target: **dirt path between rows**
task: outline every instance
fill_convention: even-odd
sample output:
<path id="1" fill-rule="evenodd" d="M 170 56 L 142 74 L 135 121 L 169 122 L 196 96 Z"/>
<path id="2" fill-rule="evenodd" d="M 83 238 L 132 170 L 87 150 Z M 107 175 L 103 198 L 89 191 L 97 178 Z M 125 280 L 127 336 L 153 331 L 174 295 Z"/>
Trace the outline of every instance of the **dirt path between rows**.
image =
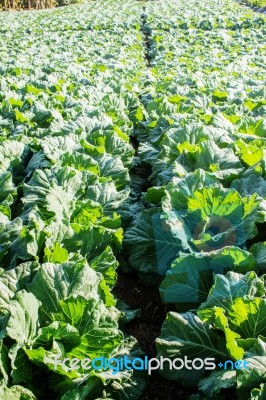
<path id="1" fill-rule="evenodd" d="M 140 317 L 135 319 L 126 325 L 126 329 L 127 333 L 135 337 L 138 341 L 142 350 L 149 358 L 156 357 L 155 339 L 160 335 L 161 327 L 166 317 L 167 312 L 171 310 L 171 307 L 164 305 L 161 300 L 158 289 L 142 285 L 136 275 L 120 274 L 115 287 L 113 291 L 115 295 L 123 300 L 131 309 L 140 309 L 141 313 Z M 150 383 L 140 400 L 183 400 L 187 399 L 191 393 L 182 389 L 179 383 L 170 381 L 165 379 L 156 372 L 152 374 Z"/>

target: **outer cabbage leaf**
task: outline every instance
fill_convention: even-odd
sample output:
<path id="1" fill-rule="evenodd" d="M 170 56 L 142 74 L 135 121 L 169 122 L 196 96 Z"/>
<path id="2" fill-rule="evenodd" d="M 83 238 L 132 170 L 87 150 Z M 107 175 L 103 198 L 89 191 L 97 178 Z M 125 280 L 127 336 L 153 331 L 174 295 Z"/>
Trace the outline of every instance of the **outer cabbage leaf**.
<path id="1" fill-rule="evenodd" d="M 31 345 L 38 328 L 38 311 L 41 304 L 32 293 L 28 293 L 24 290 L 18 292 L 14 298 L 10 302 L 9 308 L 10 316 L 7 325 L 6 329 L 7 335 L 16 341 L 20 345 L 24 344 L 27 345 Z"/>
<path id="2" fill-rule="evenodd" d="M 245 358 L 248 363 L 249 367 L 248 369 L 244 369 L 237 371 L 237 384 L 239 396 L 244 399 L 249 399 L 250 391 L 254 388 L 260 388 L 260 385 L 266 383 L 266 349 L 265 340 L 259 337 L 256 341 L 256 343 L 250 351 L 246 353 Z M 263 392 L 265 391 L 263 388 Z"/>
<path id="3" fill-rule="evenodd" d="M 237 191 L 230 189 L 225 189 L 218 187 L 210 187 L 197 190 L 190 196 L 186 199 L 186 204 L 182 201 L 177 209 L 165 213 L 166 221 L 182 224 L 188 233 L 188 239 L 197 251 L 212 251 L 227 246 L 236 245 L 240 247 L 244 247 L 247 240 L 255 236 L 257 232 L 256 226 L 256 222 L 262 222 L 264 219 L 260 199 L 256 195 L 242 198 Z M 169 208 L 169 201 L 168 199 L 165 206 Z"/>
<path id="4" fill-rule="evenodd" d="M 166 162 L 168 166 L 177 159 L 179 155 L 185 152 L 197 153 L 200 149 L 200 144 L 207 140 L 209 144 L 211 140 L 212 141 L 218 144 L 220 142 L 228 144 L 232 141 L 226 131 L 221 129 L 213 129 L 212 127 L 199 125 L 200 124 L 191 123 L 190 125 L 186 122 L 185 126 L 179 126 L 175 127 L 173 124 L 167 131 L 160 143 L 161 150 L 159 154 L 159 158 Z M 218 148 L 216 147 L 216 153 Z"/>
<path id="5" fill-rule="evenodd" d="M 28 286 L 28 290 L 35 295 L 38 300 L 42 302 L 41 314 L 44 321 L 50 318 L 50 313 L 58 311 L 59 307 L 60 301 L 66 299 L 72 295 L 80 295 L 86 298 L 90 298 L 93 294 L 97 299 L 98 295 L 98 285 L 100 281 L 100 277 L 90 268 L 86 262 L 68 262 L 70 263 L 58 264 L 46 263 L 41 266 L 34 277 L 32 281 Z"/>
<path id="6" fill-rule="evenodd" d="M 169 312 L 163 325 L 160 337 L 156 340 L 157 352 L 157 357 L 163 356 L 171 359 L 180 358 L 184 359 L 185 355 L 190 360 L 200 357 L 202 359 L 210 356 L 222 360 L 228 358 L 228 354 L 225 346 L 225 342 L 224 338 L 217 334 L 211 326 L 203 323 L 200 319 L 190 312 L 181 314 Z M 166 365 L 164 368 L 160 373 L 167 379 L 180 381 L 185 386 L 192 387 L 196 387 L 201 379 L 204 375 L 205 369 L 194 370 L 192 374 L 188 374 L 186 369 L 171 370 Z"/>
<path id="7" fill-rule="evenodd" d="M 2 269 L 0 271 L 0 309 L 2 315 L 8 312 L 11 299 L 15 296 L 16 292 L 26 289 L 26 285 L 30 282 L 32 278 L 39 266 L 35 263 L 27 262 L 29 263 L 23 263 L 18 266 L 12 270 L 6 271 Z"/>
<path id="8" fill-rule="evenodd" d="M 74 208 L 76 199 L 82 194 L 85 188 L 85 184 L 82 180 L 82 173 L 69 167 L 66 167 L 58 171 L 46 170 L 36 170 L 28 184 L 24 184 L 24 197 L 22 200 L 25 205 L 25 211 L 37 205 L 45 217 L 48 218 L 55 216 L 59 219 L 69 218 Z"/>
<path id="9" fill-rule="evenodd" d="M 192 306 L 196 306 L 205 301 L 213 282 L 213 273 L 218 274 L 224 274 L 229 270 L 244 273 L 255 268 L 256 264 L 255 259 L 252 254 L 235 247 L 224 247 L 223 249 L 207 253 L 197 253 L 180 257 L 173 262 L 164 279 L 160 287 L 160 293 L 164 302 L 176 303 L 177 306 L 181 306 L 187 310 Z"/>
<path id="10" fill-rule="evenodd" d="M 23 226 L 23 222 L 20 218 L 16 218 L 10 222 L 8 221 L 4 224 L 0 223 L 0 261 L 3 267 L 7 267 L 11 268 L 16 266 L 17 260 L 20 259 L 25 261 L 30 260 L 33 258 L 37 258 L 38 254 L 39 248 L 38 246 L 42 239 L 42 233 L 40 229 L 40 225 L 37 220 L 32 220 L 28 226 Z"/>
<path id="11" fill-rule="evenodd" d="M 219 179 L 224 181 L 232 181 L 232 179 L 236 177 L 243 171 L 243 167 L 238 157 L 236 157 L 232 149 L 229 148 L 221 149 L 216 145 L 214 141 L 204 141 L 195 149 L 182 153 L 175 161 L 186 173 L 191 172 L 199 168 L 203 169 L 209 172 Z"/>
<path id="12" fill-rule="evenodd" d="M 9 399 L 16 400 L 37 400 L 34 394 L 29 390 L 24 387 L 17 385 L 11 386 L 10 388 L 2 384 L 0 387 L 0 396 L 2 400 L 11 400 Z"/>
<path id="13" fill-rule="evenodd" d="M 162 275 L 170 268 L 171 263 L 177 256 L 179 251 L 190 248 L 187 242 L 187 237 L 181 223 L 167 224 L 162 218 L 162 214 L 160 209 L 153 209 L 145 210 L 141 211 L 133 221 L 125 233 L 125 237 L 123 243 L 124 249 L 128 256 L 131 267 L 141 272 L 148 273 L 156 273 Z"/>
<path id="14" fill-rule="evenodd" d="M 177 210 L 181 210 L 186 209 L 188 205 L 188 201 L 195 191 L 200 190 L 204 188 L 212 186 L 222 187 L 218 180 L 207 172 L 201 169 L 199 169 L 192 173 L 188 174 L 187 176 L 182 178 L 174 177 L 170 183 L 166 187 L 166 196 L 163 200 L 162 207 L 164 211 Z"/>
<path id="15" fill-rule="evenodd" d="M 262 274 L 266 272 L 266 242 L 259 242 L 261 243 L 256 243 L 251 246 L 250 248 L 250 252 L 255 256 L 257 264 L 259 268 L 260 273 Z"/>
<path id="16" fill-rule="evenodd" d="M 256 175 L 251 173 L 251 174 L 246 177 L 238 179 L 236 179 L 231 183 L 231 187 L 238 191 L 241 195 L 242 196 L 248 196 L 252 195 L 256 193 L 263 198 L 266 198 L 266 183 L 265 179 L 261 176 Z"/>
<path id="17" fill-rule="evenodd" d="M 215 398 L 219 396 L 219 398 L 224 398 L 220 396 L 223 396 L 222 391 L 225 389 L 230 389 L 235 387 L 236 383 L 236 371 L 230 371 L 224 370 L 226 371 L 215 371 L 210 374 L 210 376 L 203 379 L 199 382 L 199 390 L 204 393 L 207 397 L 208 398 Z"/>
<path id="18" fill-rule="evenodd" d="M 244 275 L 233 272 L 228 272 L 226 276 L 220 275 L 216 275 L 213 287 L 210 291 L 207 299 L 205 303 L 201 304 L 197 313 L 204 321 L 211 322 L 210 318 L 212 314 L 212 310 L 217 306 L 223 308 L 228 315 L 235 299 L 239 298 L 248 299 L 252 299 L 259 298 L 264 295 L 265 291 L 262 279 L 256 276 L 255 272 L 249 272 Z"/>

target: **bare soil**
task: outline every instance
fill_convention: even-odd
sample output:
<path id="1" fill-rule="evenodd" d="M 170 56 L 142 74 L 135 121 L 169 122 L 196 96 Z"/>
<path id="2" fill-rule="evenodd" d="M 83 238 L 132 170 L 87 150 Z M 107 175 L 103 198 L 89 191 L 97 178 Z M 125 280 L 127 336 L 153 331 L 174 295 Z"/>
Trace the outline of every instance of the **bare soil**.
<path id="1" fill-rule="evenodd" d="M 137 318 L 127 324 L 126 329 L 127 333 L 135 337 L 138 341 L 145 354 L 151 358 L 156 356 L 156 351 L 155 340 L 160 334 L 162 325 L 165 319 L 167 312 L 171 310 L 170 307 L 162 303 L 158 290 L 156 288 L 144 286 L 139 280 L 137 275 L 125 274 L 120 274 L 115 287 L 113 291 L 116 296 L 120 298 L 129 306 L 133 309 L 140 309 L 141 313 L 140 318 Z M 187 400 L 190 394 L 187 390 L 182 388 L 178 383 L 167 380 L 162 377 L 156 372 L 153 372 L 150 383 L 142 397 L 141 400 Z"/>

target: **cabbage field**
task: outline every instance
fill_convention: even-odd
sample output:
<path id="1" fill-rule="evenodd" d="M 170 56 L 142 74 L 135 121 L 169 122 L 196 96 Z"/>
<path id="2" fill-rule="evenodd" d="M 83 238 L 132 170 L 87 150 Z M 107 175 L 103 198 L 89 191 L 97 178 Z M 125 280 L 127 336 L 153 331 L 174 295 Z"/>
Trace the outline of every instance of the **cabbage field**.
<path id="1" fill-rule="evenodd" d="M 211 399 L 266 400 L 266 390 L 266 224 L 266 17 L 232 0 L 100 1 L 51 10 L 0 13 L 0 332 L 0 400 L 206 400 Z M 140 366 L 147 355 L 138 336 L 127 327 L 134 321 L 140 321 L 142 311 L 133 307 L 117 294 L 128 278 L 142 286 L 133 295 L 151 303 L 151 313 L 156 316 L 160 307 L 164 310 L 162 327 L 147 339 L 154 348 L 149 355 L 157 358 L 201 360 L 215 358 L 215 368 L 170 368 L 171 363 L 165 362 L 161 370 L 151 373 Z M 91 360 L 104 358 L 119 363 L 118 369 L 82 364 L 86 358 Z M 150 392 L 151 382 L 173 387 L 172 393 Z M 72 369 L 54 361 L 75 360 Z M 135 363 L 133 368 L 126 368 L 125 357 Z M 154 303 L 151 291 L 158 294 L 158 301 Z"/>

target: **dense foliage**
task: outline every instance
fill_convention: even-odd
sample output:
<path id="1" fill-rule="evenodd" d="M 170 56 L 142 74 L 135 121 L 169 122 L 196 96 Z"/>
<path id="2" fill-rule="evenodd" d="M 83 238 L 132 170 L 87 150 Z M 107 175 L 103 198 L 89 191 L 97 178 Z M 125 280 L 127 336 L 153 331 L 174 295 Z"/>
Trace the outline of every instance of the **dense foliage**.
<path id="1" fill-rule="evenodd" d="M 247 3 L 248 4 L 249 4 L 255 7 L 265 7 L 266 5 L 266 0 L 248 0 Z"/>
<path id="2" fill-rule="evenodd" d="M 250 361 L 250 369 L 228 371 L 219 368 L 211 374 L 204 369 L 189 371 L 185 369 L 175 370 L 165 367 L 162 372 L 163 376 L 199 390 L 193 399 L 221 399 L 225 398 L 262 399 L 265 394 L 265 291 L 264 286 L 266 237 L 263 233 L 265 218 L 265 137 L 266 133 L 265 68 L 265 19 L 259 14 L 251 14 L 241 7 L 223 2 L 223 10 L 220 2 L 182 3 L 151 3 L 148 8 L 145 27 L 150 36 L 149 49 L 152 83 L 149 90 L 142 96 L 143 118 L 134 131 L 140 142 L 138 153 L 140 161 L 153 166 L 149 180 L 152 186 L 141 198 L 145 208 L 140 210 L 125 233 L 124 247 L 129 255 L 129 263 L 144 281 L 156 281 L 155 276 L 161 275 L 160 291 L 163 301 L 174 305 L 178 312 L 169 313 L 157 342 L 158 356 L 177 358 L 215 357 L 217 361 L 246 359 Z"/>
<path id="3" fill-rule="evenodd" d="M 111 371 L 95 372 L 93 368 L 77 371 L 55 370 L 51 360 L 57 354 L 62 360 L 66 357 L 120 357 L 125 354 L 137 356 L 139 352 L 135 339 L 126 337 L 119 328 L 119 321 L 125 313 L 115 308 L 116 302 L 111 292 L 116 280 L 117 261 L 115 257 L 121 247 L 122 237 L 121 216 L 124 224 L 132 217 L 129 202 L 129 170 L 134 152 L 129 142 L 129 136 L 134 127 L 130 117 L 138 108 L 138 89 L 131 90 L 142 77 L 145 65 L 142 40 L 135 8 L 111 3 L 102 16 L 103 4 L 47 12 L 16 14 L 1 18 L 1 115 L 0 178 L 1 182 L 0 231 L 1 293 L 0 297 L 1 365 L 1 399 L 89 398 L 138 398 L 146 384 L 146 378 L 125 370 L 114 376 Z"/>
<path id="4" fill-rule="evenodd" d="M 111 371 L 54 369 L 51 360 L 56 356 L 63 358 L 142 356 L 136 340 L 123 332 L 123 324 L 135 315 L 111 295 L 119 260 L 121 270 L 137 272 L 142 280 L 149 284 L 157 284 L 163 301 L 174 305 L 178 311 L 169 313 L 157 342 L 158 356 L 177 357 L 203 355 L 236 360 L 244 358 L 250 361 L 251 369 L 240 371 L 171 371 L 164 368 L 161 372 L 165 377 L 195 388 L 194 399 L 222 399 L 229 395 L 242 400 L 259 400 L 265 396 L 266 337 L 264 276 L 266 265 L 266 238 L 261 229 L 266 221 L 266 186 L 265 153 L 266 149 L 265 50 L 266 18 L 236 4 L 229 1 L 177 2 L 170 1 L 147 2 L 145 13 L 140 2 L 102 2 L 50 11 L 17 13 L 0 16 L 0 101 L 0 267 L 0 395 L 1 399 L 101 399 L 138 400 L 147 384 L 147 376 L 137 371 L 122 370 L 114 376 Z M 137 143 L 134 150 L 129 138 Z"/>

